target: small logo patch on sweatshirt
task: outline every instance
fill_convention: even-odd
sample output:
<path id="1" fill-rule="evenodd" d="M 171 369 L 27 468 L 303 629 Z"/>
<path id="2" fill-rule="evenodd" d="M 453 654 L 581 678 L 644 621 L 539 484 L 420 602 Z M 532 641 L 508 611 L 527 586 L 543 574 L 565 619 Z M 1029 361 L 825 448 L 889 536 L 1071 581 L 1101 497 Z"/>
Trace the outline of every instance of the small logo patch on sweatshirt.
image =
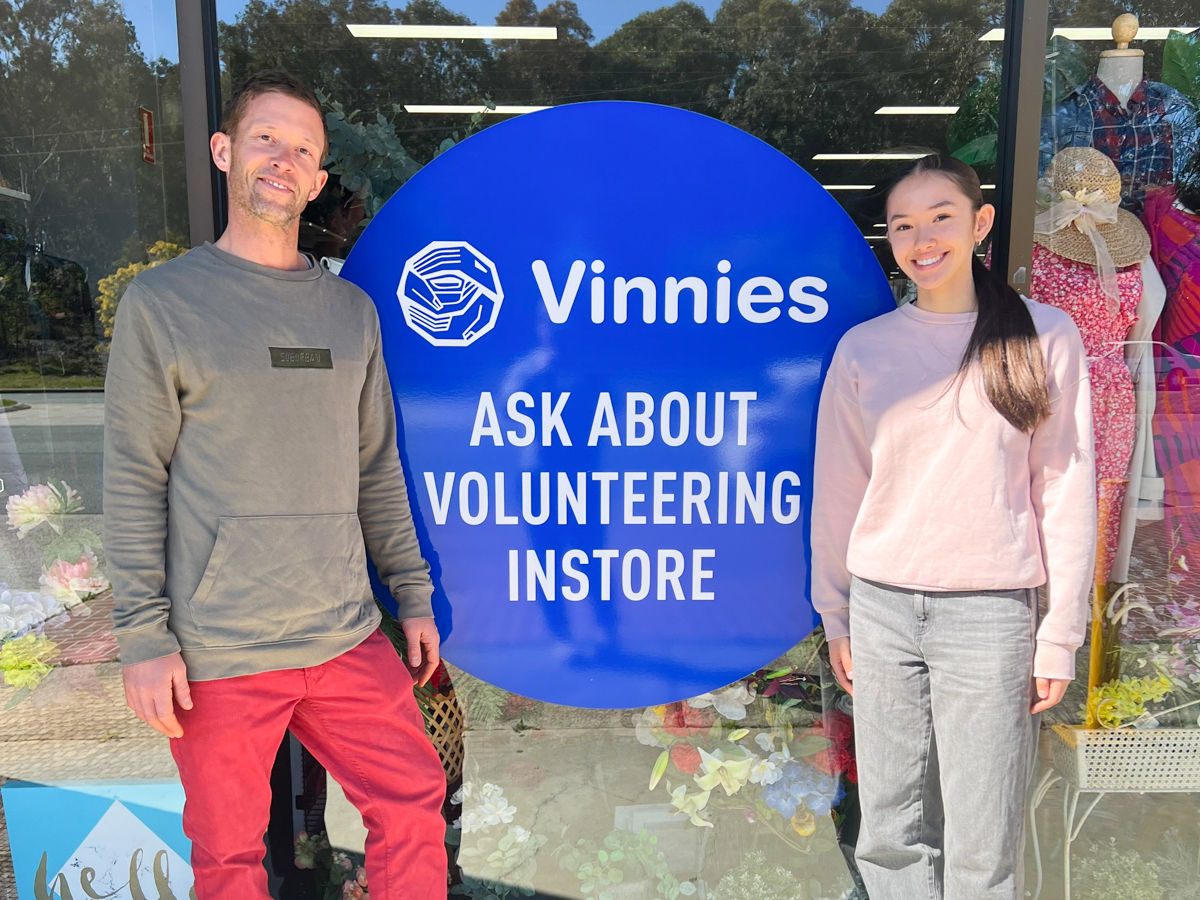
<path id="1" fill-rule="evenodd" d="M 272 367 L 333 369 L 333 364 L 330 349 L 312 348 L 289 348 L 269 347 Z"/>

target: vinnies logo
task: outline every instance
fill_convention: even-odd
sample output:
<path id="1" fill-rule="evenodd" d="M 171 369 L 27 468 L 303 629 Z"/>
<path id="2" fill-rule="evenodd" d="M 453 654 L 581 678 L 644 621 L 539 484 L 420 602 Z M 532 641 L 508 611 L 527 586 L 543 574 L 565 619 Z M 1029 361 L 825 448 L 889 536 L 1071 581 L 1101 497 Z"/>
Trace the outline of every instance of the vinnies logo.
<path id="1" fill-rule="evenodd" d="M 697 324 L 710 320 L 710 293 L 716 323 L 730 322 L 732 310 L 747 323 L 764 324 L 785 316 L 799 323 L 819 322 L 829 313 L 829 304 L 821 294 L 829 288 L 825 279 L 814 276 L 797 277 L 786 287 L 775 279 L 764 276 L 744 278 L 738 287 L 730 277 L 731 263 L 723 258 L 716 266 L 715 285 L 700 276 L 667 277 L 660 287 L 649 277 L 616 277 L 610 286 L 604 276 L 605 262 L 598 259 L 591 262 L 590 320 L 599 325 L 610 319 L 619 325 L 628 321 L 631 304 L 641 305 L 640 321 L 650 325 L 661 319 L 670 325 L 680 320 L 680 305 Z M 436 346 L 467 346 L 494 327 L 503 297 L 495 265 L 467 242 L 431 242 L 406 263 L 397 292 L 408 326 Z M 583 260 L 574 260 L 562 286 L 557 288 L 546 261 L 537 258 L 530 266 L 539 294 L 552 324 L 565 325 L 571 314 L 588 268 Z"/>
<path id="2" fill-rule="evenodd" d="M 406 262 L 397 291 L 404 317 L 409 327 L 435 346 L 468 346 L 495 326 L 504 296 L 495 264 L 465 241 L 433 241 Z"/>

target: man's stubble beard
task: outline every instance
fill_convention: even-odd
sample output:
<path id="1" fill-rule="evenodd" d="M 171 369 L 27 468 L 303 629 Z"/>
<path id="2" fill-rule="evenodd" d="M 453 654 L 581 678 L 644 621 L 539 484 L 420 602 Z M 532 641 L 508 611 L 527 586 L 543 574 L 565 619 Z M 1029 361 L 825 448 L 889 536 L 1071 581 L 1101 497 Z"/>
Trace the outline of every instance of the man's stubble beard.
<path id="1" fill-rule="evenodd" d="M 255 186 L 261 170 L 248 175 L 241 174 L 236 178 L 229 179 L 230 204 L 242 213 L 250 217 L 282 230 L 287 230 L 295 224 L 307 204 L 307 200 L 297 191 L 293 194 L 291 203 L 284 206 L 267 201 L 255 191 Z M 238 155 L 235 148 L 232 154 L 233 171 L 238 171 Z"/>

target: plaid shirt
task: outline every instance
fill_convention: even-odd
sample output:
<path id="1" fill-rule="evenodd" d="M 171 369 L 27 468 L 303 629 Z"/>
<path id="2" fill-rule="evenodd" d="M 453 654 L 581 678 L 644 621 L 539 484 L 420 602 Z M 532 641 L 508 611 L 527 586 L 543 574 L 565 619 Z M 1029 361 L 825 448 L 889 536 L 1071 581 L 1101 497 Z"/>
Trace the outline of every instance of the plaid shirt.
<path id="1" fill-rule="evenodd" d="M 1115 163 L 1122 177 L 1122 206 L 1139 216 L 1147 189 L 1172 183 L 1197 149 L 1197 119 L 1195 109 L 1184 95 L 1165 84 L 1143 80 L 1131 95 L 1125 109 L 1111 90 L 1094 76 L 1077 88 L 1050 113 L 1042 118 L 1039 171 L 1043 173 L 1056 151 L 1069 147 L 1092 147 L 1104 153 Z"/>

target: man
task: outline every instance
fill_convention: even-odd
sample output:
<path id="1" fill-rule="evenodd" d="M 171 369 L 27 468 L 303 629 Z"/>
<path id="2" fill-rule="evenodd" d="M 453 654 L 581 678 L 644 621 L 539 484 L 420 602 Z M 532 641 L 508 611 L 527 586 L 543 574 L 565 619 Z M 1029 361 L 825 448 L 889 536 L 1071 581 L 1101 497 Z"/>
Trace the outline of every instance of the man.
<path id="1" fill-rule="evenodd" d="M 417 542 L 397 448 L 395 416 L 375 308 L 364 292 L 324 270 L 297 250 L 300 213 L 328 180 L 320 165 L 328 144 L 320 105 L 312 90 L 284 73 L 253 75 L 229 100 L 222 130 L 211 137 L 212 160 L 229 178 L 230 221 L 220 239 L 137 276 L 118 308 L 106 384 L 105 453 L 105 545 L 116 602 L 113 627 L 120 643 L 127 702 L 140 718 L 168 736 L 187 797 L 184 815 L 199 900 L 267 900 L 263 861 L 271 765 L 287 728 L 321 761 L 362 813 L 368 830 L 366 871 L 373 900 L 429 900 L 446 897 L 442 771 L 412 694 L 413 677 L 425 684 L 438 662 L 438 636 L 431 614 L 432 585 Z M 409 673 L 382 632 L 367 573 L 367 550 L 396 601 L 409 648 Z"/>

